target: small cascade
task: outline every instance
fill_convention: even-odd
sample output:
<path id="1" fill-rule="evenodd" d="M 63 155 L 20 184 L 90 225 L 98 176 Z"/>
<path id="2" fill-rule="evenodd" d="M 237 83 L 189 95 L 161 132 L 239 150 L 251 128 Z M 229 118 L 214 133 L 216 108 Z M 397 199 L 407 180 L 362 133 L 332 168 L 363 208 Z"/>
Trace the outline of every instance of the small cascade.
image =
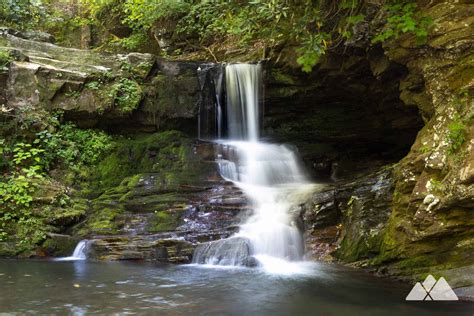
<path id="1" fill-rule="evenodd" d="M 211 242 L 196 248 L 192 262 L 201 264 L 236 265 L 252 266 L 258 263 L 269 271 L 275 271 L 275 266 L 282 266 L 281 262 L 302 260 L 304 250 L 302 236 L 298 223 L 299 213 L 299 204 L 303 203 L 314 190 L 314 185 L 308 182 L 301 167 L 298 155 L 292 148 L 284 145 L 264 143 L 259 141 L 260 124 L 261 66 L 253 64 L 236 64 L 227 66 L 225 70 L 226 104 L 227 139 L 217 139 L 220 151 L 217 160 L 221 176 L 232 182 L 244 192 L 251 202 L 253 213 L 240 227 L 239 232 L 230 238 Z"/>
<path id="2" fill-rule="evenodd" d="M 90 245 L 90 241 L 88 240 L 81 240 L 76 246 L 72 255 L 67 257 L 57 258 L 56 261 L 67 261 L 82 260 L 86 260 L 87 258 L 87 253 Z"/>

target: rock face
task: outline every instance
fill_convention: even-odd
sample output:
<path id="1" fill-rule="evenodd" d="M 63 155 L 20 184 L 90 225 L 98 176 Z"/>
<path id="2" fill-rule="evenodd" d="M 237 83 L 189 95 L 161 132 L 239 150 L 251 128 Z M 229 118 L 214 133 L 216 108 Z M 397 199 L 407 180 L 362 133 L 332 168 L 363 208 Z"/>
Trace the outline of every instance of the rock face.
<path id="1" fill-rule="evenodd" d="M 137 136 L 128 139 L 116 145 L 115 151 L 105 158 L 97 168 L 95 176 L 88 178 L 90 182 L 81 184 L 77 189 L 77 196 L 87 196 L 89 206 L 87 215 L 84 220 L 70 228 L 69 232 L 77 238 L 92 240 L 90 248 L 90 257 L 94 259 L 107 260 L 153 260 L 174 263 L 189 263 L 195 246 L 199 243 L 228 237 L 234 232 L 240 217 L 246 216 L 246 201 L 241 192 L 220 177 L 213 159 L 214 145 L 209 143 L 194 143 L 178 131 L 170 131 L 162 133 Z"/>
<path id="2" fill-rule="evenodd" d="M 407 66 L 409 73 L 400 83 L 401 99 L 409 106 L 418 106 L 426 123 L 420 132 L 408 155 L 397 164 L 394 174 L 395 188 L 393 208 L 383 240 L 379 262 L 400 261 L 391 265 L 391 273 L 406 274 L 424 271 L 428 268 L 441 274 L 450 274 L 453 270 L 470 265 L 474 271 L 474 212 L 474 182 L 472 176 L 472 161 L 474 150 L 474 80 L 472 50 L 474 42 L 470 26 L 474 12 L 472 5 L 460 2 L 455 4 L 442 2 L 424 8 L 427 14 L 433 18 L 435 26 L 425 46 L 417 47 L 411 38 L 405 37 L 384 47 L 387 55 L 390 59 Z"/>
<path id="3" fill-rule="evenodd" d="M 324 260 L 331 261 L 335 259 L 348 262 L 373 258 L 379 254 L 384 230 L 388 219 L 391 213 L 392 196 L 394 188 L 393 183 L 393 167 L 389 166 L 357 178 L 329 185 L 323 190 L 314 194 L 310 200 L 304 207 L 303 219 L 305 226 L 305 232 L 306 248 L 309 256 L 318 260 Z"/>
<path id="4" fill-rule="evenodd" d="M 89 244 L 89 248 L 87 254 L 88 259 L 97 260 L 150 260 L 169 263 L 188 263 L 191 261 L 193 250 L 195 246 L 191 243 L 181 239 L 171 238 L 164 238 L 164 236 L 117 236 L 91 240 Z"/>
<path id="5" fill-rule="evenodd" d="M 190 62 L 168 62 L 149 54 L 132 53 L 127 55 L 102 54 L 91 51 L 59 47 L 47 42 L 36 41 L 22 33 L 3 28 L 0 31 L 0 50 L 9 52 L 15 59 L 1 77 L 6 83 L 1 85 L 0 93 L 6 106 L 10 108 L 26 107 L 43 108 L 50 110 L 63 110 L 67 119 L 72 120 L 81 127 L 99 127 L 122 132 L 131 131 L 154 131 L 160 129 L 179 129 L 194 135 L 197 133 L 197 114 L 203 101 L 201 91 L 207 86 L 199 81 L 198 68 L 210 68 L 213 64 Z"/>
<path id="6" fill-rule="evenodd" d="M 317 257 L 375 267 L 382 273 L 417 279 L 428 272 L 448 278 L 450 283 L 460 293 L 473 293 L 474 280 L 470 277 L 474 274 L 474 212 L 474 183 L 472 175 L 474 121 L 474 80 L 472 52 L 473 44 L 472 30 L 468 26 L 472 23 L 473 6 L 461 1 L 456 3 L 438 2 L 425 5 L 420 2 L 422 12 L 433 18 L 435 27 L 431 31 L 426 44 L 418 46 L 412 36 L 406 35 L 383 45 L 384 55 L 375 58 L 369 54 L 368 58 L 373 76 L 386 74 L 398 84 L 399 96 L 405 107 L 418 108 L 425 125 L 419 132 L 407 155 L 387 171 L 381 171 L 361 177 L 336 183 L 335 188 L 315 195 L 305 214 L 305 224 L 308 230 L 308 249 Z M 381 67 L 379 59 L 385 60 L 386 65 L 396 65 L 403 70 L 398 77 L 386 72 L 390 67 Z"/>

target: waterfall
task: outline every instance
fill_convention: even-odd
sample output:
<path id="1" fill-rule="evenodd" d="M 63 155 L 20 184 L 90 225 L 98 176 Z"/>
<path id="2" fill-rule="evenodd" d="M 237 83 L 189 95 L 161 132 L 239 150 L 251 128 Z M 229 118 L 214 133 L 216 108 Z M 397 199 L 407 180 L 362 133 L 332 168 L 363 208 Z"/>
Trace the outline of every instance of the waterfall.
<path id="1" fill-rule="evenodd" d="M 225 71 L 227 100 L 227 112 L 228 134 L 230 139 L 243 139 L 251 141 L 257 141 L 259 133 L 259 98 L 261 82 L 261 65 L 239 64 L 227 65 Z"/>
<path id="2" fill-rule="evenodd" d="M 227 130 L 228 139 L 219 139 L 220 152 L 217 160 L 221 176 L 232 182 L 242 190 L 250 200 L 253 213 L 240 227 L 239 232 L 227 239 L 212 242 L 196 249 L 193 260 L 196 263 L 227 265 L 231 264 L 246 265 L 255 265 L 255 260 L 261 265 L 271 267 L 282 262 L 302 260 L 304 249 L 301 231 L 298 226 L 299 206 L 313 190 L 314 186 L 308 182 L 304 174 L 297 154 L 289 146 L 259 142 L 260 116 L 261 66 L 252 64 L 235 64 L 226 66 L 225 72 L 227 97 L 226 98 Z M 256 260 L 243 259 L 244 254 Z"/>
<path id="3" fill-rule="evenodd" d="M 57 258 L 56 261 L 65 261 L 82 260 L 86 260 L 87 258 L 87 252 L 89 248 L 90 241 L 88 240 L 81 240 L 76 246 L 74 250 L 72 255 L 67 257 Z"/>

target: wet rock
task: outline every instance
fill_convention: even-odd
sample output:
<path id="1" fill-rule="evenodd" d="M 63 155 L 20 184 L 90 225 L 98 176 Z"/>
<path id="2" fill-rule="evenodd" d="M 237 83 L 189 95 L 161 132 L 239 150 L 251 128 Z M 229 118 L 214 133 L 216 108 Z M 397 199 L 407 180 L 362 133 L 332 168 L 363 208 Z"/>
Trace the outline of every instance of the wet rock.
<path id="1" fill-rule="evenodd" d="M 335 189 L 333 189 L 328 191 L 318 192 L 313 195 L 311 199 L 310 205 L 306 205 L 307 210 L 304 214 L 304 222 L 307 223 L 306 229 L 312 229 L 320 227 L 326 227 L 334 225 L 340 223 L 340 212 L 338 208 L 337 203 L 335 199 Z"/>
<path id="2" fill-rule="evenodd" d="M 156 235 L 154 236 L 121 236 L 100 238 L 90 241 L 87 257 L 93 260 L 142 260 L 155 261 L 167 263 L 190 263 L 195 246 L 191 243 L 179 238 L 167 238 L 164 236 Z"/>
<path id="3" fill-rule="evenodd" d="M 239 237 L 233 237 L 231 238 L 223 239 L 207 243 L 201 244 L 195 249 L 193 256 L 193 263 L 221 265 L 244 266 L 255 266 L 256 264 L 255 260 L 252 256 L 252 250 L 250 242 L 247 238 Z"/>
<path id="4" fill-rule="evenodd" d="M 305 235 L 306 243 L 306 248 L 310 257 L 328 261 L 336 259 L 348 262 L 371 258 L 380 253 L 380 246 L 386 223 L 391 212 L 393 186 L 392 167 L 385 167 L 353 180 L 334 184 L 327 190 L 315 193 L 304 208 L 303 218 L 306 231 Z"/>
<path id="5" fill-rule="evenodd" d="M 247 202 L 240 190 L 218 176 L 217 165 L 211 160 L 209 152 L 196 150 L 196 144 L 181 133 L 174 131 L 132 137 L 116 144 L 114 151 L 103 160 L 97 171 L 95 180 L 85 185 L 79 193 L 85 194 L 91 192 L 89 200 L 90 208 L 84 221 L 72 228 L 73 235 L 82 238 L 97 240 L 92 248 L 91 258 L 107 260 L 154 260 L 166 262 L 188 262 L 187 254 L 181 250 L 190 245 L 226 238 L 235 232 L 240 221 L 248 212 Z M 180 239 L 184 244 L 177 243 Z"/>

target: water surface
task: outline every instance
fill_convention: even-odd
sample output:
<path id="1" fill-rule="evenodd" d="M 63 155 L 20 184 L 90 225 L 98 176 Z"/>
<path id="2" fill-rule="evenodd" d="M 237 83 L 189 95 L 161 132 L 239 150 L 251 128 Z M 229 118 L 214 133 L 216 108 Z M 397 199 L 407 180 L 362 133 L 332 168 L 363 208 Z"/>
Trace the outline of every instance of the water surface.
<path id="1" fill-rule="evenodd" d="M 401 315 L 474 315 L 474 304 L 465 302 L 404 302 L 410 286 L 334 265 L 308 264 L 288 275 L 282 274 L 269 274 L 257 269 L 243 268 L 211 268 L 189 265 L 175 266 L 146 263 L 120 262 L 105 263 L 82 261 L 67 262 L 0 260 L 0 312 L 24 314 L 68 314 L 79 315 L 95 313 L 106 314 L 207 315 Z"/>

